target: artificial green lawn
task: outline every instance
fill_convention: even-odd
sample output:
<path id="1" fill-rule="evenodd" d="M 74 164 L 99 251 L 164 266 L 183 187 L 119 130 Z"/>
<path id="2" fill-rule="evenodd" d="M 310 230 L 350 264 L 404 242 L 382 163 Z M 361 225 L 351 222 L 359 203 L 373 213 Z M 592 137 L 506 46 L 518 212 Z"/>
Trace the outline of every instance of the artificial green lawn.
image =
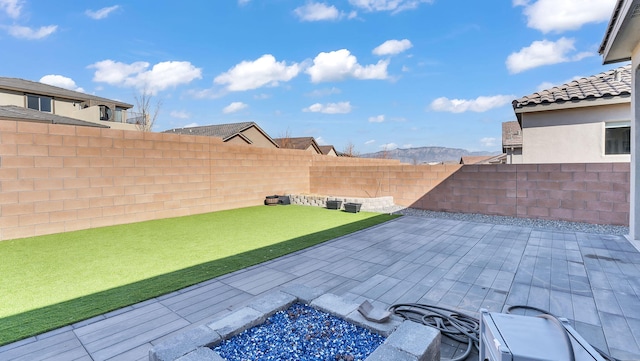
<path id="1" fill-rule="evenodd" d="M 390 220 L 396 216 L 362 212 L 354 214 L 314 207 L 289 205 L 272 207 L 260 206 L 189 216 L 6 241 L 0 242 L 0 345 L 8 343 L 95 316 L 268 260 L 362 229 Z"/>

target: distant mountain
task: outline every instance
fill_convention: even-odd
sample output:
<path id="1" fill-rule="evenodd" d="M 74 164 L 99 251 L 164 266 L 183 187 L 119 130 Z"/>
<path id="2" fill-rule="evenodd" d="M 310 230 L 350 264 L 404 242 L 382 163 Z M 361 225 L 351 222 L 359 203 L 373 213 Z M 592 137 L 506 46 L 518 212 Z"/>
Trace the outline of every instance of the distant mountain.
<path id="1" fill-rule="evenodd" d="M 462 149 L 442 147 L 417 147 L 419 148 L 396 149 L 358 155 L 363 158 L 382 158 L 397 159 L 404 163 L 414 164 L 435 163 L 433 162 L 454 163 L 459 163 L 461 156 L 488 156 L 501 154 L 498 152 L 472 152 Z"/>

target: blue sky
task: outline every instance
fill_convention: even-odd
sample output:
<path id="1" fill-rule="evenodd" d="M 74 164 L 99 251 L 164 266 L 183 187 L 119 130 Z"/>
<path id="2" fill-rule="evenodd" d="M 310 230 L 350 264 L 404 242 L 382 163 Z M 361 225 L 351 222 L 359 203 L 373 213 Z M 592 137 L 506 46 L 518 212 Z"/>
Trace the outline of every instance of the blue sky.
<path id="1" fill-rule="evenodd" d="M 438 0 L 328 0 L 324 1 L 264 0 L 159 1 L 0 0 L 0 76 L 15 77 L 46 83 L 135 104 L 135 96 L 145 89 L 162 102 L 153 131 L 189 126 L 254 121 L 271 136 L 314 137 L 321 144 L 332 144 L 339 152 L 350 142 L 360 154 L 401 147 L 442 146 L 497 152 L 501 146 L 501 122 L 516 120 L 510 101 L 543 89 L 614 68 L 616 64 L 603 66 L 598 50 L 616 0 L 511 0 L 464 1 Z"/>

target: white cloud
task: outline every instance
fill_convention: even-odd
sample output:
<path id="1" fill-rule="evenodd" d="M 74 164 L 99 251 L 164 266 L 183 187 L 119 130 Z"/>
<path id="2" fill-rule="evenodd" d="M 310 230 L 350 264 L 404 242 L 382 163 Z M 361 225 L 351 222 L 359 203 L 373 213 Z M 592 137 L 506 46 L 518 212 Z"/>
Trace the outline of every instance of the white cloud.
<path id="1" fill-rule="evenodd" d="M 378 116 L 373 116 L 368 118 L 368 121 L 374 123 L 379 123 L 384 122 L 385 118 L 385 116 L 383 115 L 376 115 Z"/>
<path id="2" fill-rule="evenodd" d="M 374 49 L 373 49 L 372 53 L 379 56 L 389 55 L 393 55 L 398 54 L 409 49 L 413 46 L 411 42 L 407 39 L 401 40 L 389 40 L 380 45 Z"/>
<path id="3" fill-rule="evenodd" d="M 15 19 L 19 17 L 21 12 L 22 6 L 24 1 L 20 0 L 0 0 L 0 11 L 4 11 L 8 16 Z"/>
<path id="4" fill-rule="evenodd" d="M 251 0 L 238 0 L 238 5 L 240 6 L 244 6 L 250 3 Z"/>
<path id="5" fill-rule="evenodd" d="M 481 139 L 480 140 L 481 144 L 486 147 L 492 147 L 496 145 L 496 138 L 492 137 L 485 137 Z"/>
<path id="6" fill-rule="evenodd" d="M 326 141 L 320 136 L 321 137 L 318 137 L 314 138 L 317 144 L 320 145 L 328 145 Z"/>
<path id="7" fill-rule="evenodd" d="M 539 41 L 534 41 L 530 46 L 523 48 L 518 52 L 513 53 L 508 56 L 506 62 L 507 69 L 513 74 L 541 66 L 573 61 L 578 61 L 586 57 L 595 55 L 587 52 L 582 52 L 574 55 L 570 55 L 575 49 L 574 45 L 575 39 L 562 37 L 556 41 L 543 40 Z"/>
<path id="8" fill-rule="evenodd" d="M 86 10 L 85 13 L 87 16 L 93 19 L 98 20 L 103 19 L 107 17 L 114 11 L 120 8 L 119 4 L 114 6 L 106 7 L 95 11 L 91 10 Z"/>
<path id="9" fill-rule="evenodd" d="M 366 145 L 374 144 L 376 142 L 373 138 L 372 140 L 369 140 L 364 143 Z"/>
<path id="10" fill-rule="evenodd" d="M 253 98 L 259 100 L 263 100 L 271 98 L 271 96 L 270 94 L 262 93 L 261 94 L 257 94 L 253 96 Z"/>
<path id="11" fill-rule="evenodd" d="M 191 123 L 190 123 L 184 126 L 184 128 L 196 127 L 200 125 L 199 124 L 195 122 Z"/>
<path id="12" fill-rule="evenodd" d="M 413 146 L 413 144 L 409 143 L 405 144 L 404 144 L 402 148 L 406 149 L 414 147 Z"/>
<path id="13" fill-rule="evenodd" d="M 308 2 L 308 3 L 295 9 L 294 12 L 300 20 L 305 21 L 316 21 L 335 20 L 341 17 L 341 14 L 335 6 L 324 3 Z"/>
<path id="14" fill-rule="evenodd" d="M 321 97 L 328 96 L 334 94 L 340 94 L 341 92 L 342 91 L 338 88 L 334 87 L 331 88 L 319 89 L 314 90 L 306 95 L 312 97 Z"/>
<path id="15" fill-rule="evenodd" d="M 239 111 L 248 107 L 248 105 L 242 102 L 232 102 L 227 106 L 223 109 L 223 113 L 226 114 L 234 113 Z"/>
<path id="16" fill-rule="evenodd" d="M 589 23 L 598 23 L 608 21 L 613 10 L 616 0 L 565 0 L 561 1 L 553 0 L 538 0 L 532 3 L 524 0 L 513 0 L 513 6 L 524 6 L 523 12 L 527 18 L 527 26 L 542 31 L 543 33 L 554 32 L 561 32 L 569 30 L 576 30 Z"/>
<path id="17" fill-rule="evenodd" d="M 509 104 L 516 97 L 512 95 L 497 95 L 495 96 L 481 96 L 475 99 L 470 100 L 458 99 L 449 99 L 445 97 L 441 97 L 434 100 L 430 106 L 432 110 L 444 112 L 459 113 L 470 111 L 477 112 L 483 112 Z"/>
<path id="18" fill-rule="evenodd" d="M 170 114 L 171 117 L 181 119 L 189 119 L 191 116 L 188 112 L 184 111 L 171 111 Z"/>
<path id="19" fill-rule="evenodd" d="M 43 26 L 38 29 L 33 29 L 29 27 L 21 26 L 17 25 L 13 25 L 8 27 L 9 34 L 17 38 L 27 39 L 32 40 L 41 39 L 46 37 L 54 33 L 57 29 L 57 25 Z"/>
<path id="20" fill-rule="evenodd" d="M 350 102 L 340 102 L 338 103 L 330 103 L 324 104 L 316 103 L 308 107 L 303 109 L 304 112 L 316 112 L 328 114 L 343 114 L 350 113 L 352 109 Z"/>
<path id="21" fill-rule="evenodd" d="M 161 62 L 154 65 L 149 69 L 150 64 L 147 62 L 136 62 L 129 64 L 118 62 L 111 60 L 104 60 L 93 64 L 87 67 L 96 69 L 93 79 L 96 82 L 103 82 L 112 85 L 126 87 L 133 87 L 148 92 L 153 95 L 157 94 L 160 91 L 183 84 L 187 84 L 196 79 L 202 78 L 201 69 L 194 66 L 189 62 L 183 61 L 173 61 Z"/>
<path id="22" fill-rule="evenodd" d="M 52 75 L 46 75 L 41 78 L 39 82 L 46 84 L 63 88 L 75 91 L 81 92 L 85 92 L 83 88 L 77 86 L 74 80 L 70 78 L 59 75 L 55 75 L 51 74 Z"/>
<path id="23" fill-rule="evenodd" d="M 213 81 L 217 84 L 227 85 L 227 90 L 232 91 L 242 91 L 256 89 L 266 85 L 271 86 L 276 86 L 281 82 L 289 81 L 298 75 L 301 69 L 300 65 L 295 63 L 287 67 L 286 61 L 277 62 L 274 56 L 270 54 L 266 54 L 254 61 L 243 61 L 232 68 L 228 71 L 217 76 Z"/>
<path id="24" fill-rule="evenodd" d="M 388 143 L 378 146 L 383 150 L 392 150 L 398 148 L 398 145 L 395 143 Z"/>
<path id="25" fill-rule="evenodd" d="M 386 60 L 380 60 L 377 64 L 373 64 L 365 66 L 358 64 L 357 58 L 346 49 L 342 49 L 336 51 L 319 53 L 313 60 L 313 65 L 309 67 L 305 72 L 311 76 L 311 81 L 315 83 L 330 81 L 340 81 L 348 78 L 365 79 L 388 79 L 387 68 L 389 62 Z"/>
<path id="26" fill-rule="evenodd" d="M 421 3 L 432 3 L 434 0 L 349 0 L 349 3 L 353 6 L 357 7 L 369 12 L 376 11 L 390 11 L 393 13 L 397 13 L 404 10 L 414 9 L 418 7 Z"/>

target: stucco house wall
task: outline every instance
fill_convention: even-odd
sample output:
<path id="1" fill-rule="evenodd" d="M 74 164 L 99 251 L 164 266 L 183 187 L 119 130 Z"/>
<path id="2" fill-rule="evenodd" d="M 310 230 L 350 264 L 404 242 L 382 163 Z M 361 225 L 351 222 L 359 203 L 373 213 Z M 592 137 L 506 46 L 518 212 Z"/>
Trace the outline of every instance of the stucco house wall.
<path id="1" fill-rule="evenodd" d="M 612 162 L 630 162 L 630 155 L 605 155 L 605 124 L 609 122 L 630 122 L 630 103 L 623 103 L 536 112 L 522 114 L 523 144 L 521 163 L 529 164 L 558 163 L 589 163 Z M 513 163 L 518 163 L 518 156 L 513 156 Z"/>
<path id="2" fill-rule="evenodd" d="M 266 148 L 270 148 L 272 149 L 277 148 L 273 141 L 267 137 L 255 127 L 249 127 L 241 133 L 252 141 L 252 145 L 259 147 Z"/>

